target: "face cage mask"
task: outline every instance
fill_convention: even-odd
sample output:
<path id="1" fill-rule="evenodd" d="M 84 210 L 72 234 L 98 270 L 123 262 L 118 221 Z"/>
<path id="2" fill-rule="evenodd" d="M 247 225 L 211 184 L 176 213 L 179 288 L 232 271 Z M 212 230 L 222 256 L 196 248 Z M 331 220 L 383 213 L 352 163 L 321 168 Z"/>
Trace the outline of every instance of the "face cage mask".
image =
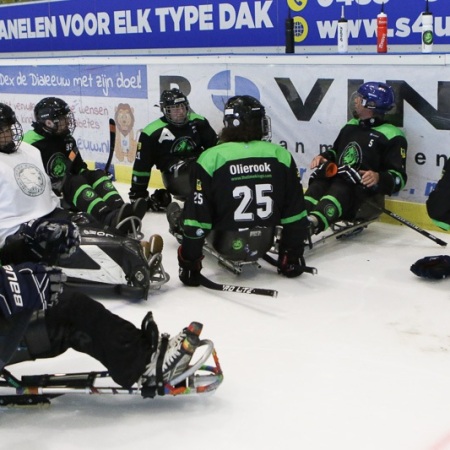
<path id="1" fill-rule="evenodd" d="M 351 94 L 348 106 L 348 109 L 351 114 L 351 116 L 355 118 L 359 118 L 356 112 L 355 107 L 355 102 L 356 98 L 361 98 L 361 106 L 372 111 L 378 115 L 384 115 L 393 108 L 385 109 L 381 108 L 377 108 L 373 101 L 374 100 L 370 101 L 366 99 L 359 93 L 356 91 Z"/>
<path id="2" fill-rule="evenodd" d="M 172 124 L 176 126 L 182 126 L 186 124 L 188 122 L 189 108 L 185 102 L 181 103 L 177 104 L 179 105 L 173 105 L 167 106 L 163 108 L 164 115 L 167 121 Z M 179 120 L 180 121 L 176 121 L 172 119 L 172 109 L 176 110 L 180 108 L 182 105 L 184 108 L 184 118 Z M 174 111 L 174 116 L 178 113 Z"/>
<path id="3" fill-rule="evenodd" d="M 267 141 L 271 141 L 272 136 L 271 127 L 271 120 L 269 116 L 265 115 L 261 120 L 262 133 L 263 135 L 262 140 Z"/>
<path id="4" fill-rule="evenodd" d="M 23 131 L 22 127 L 20 123 L 16 121 L 15 123 L 11 125 L 9 129 L 5 131 L 5 130 L 0 131 L 0 143 L 4 140 L 3 135 L 7 132 L 11 132 L 11 136 L 12 140 L 5 144 L 4 145 L 0 144 L 0 148 L 0 152 L 4 153 L 9 154 L 16 152 L 20 145 L 23 139 Z"/>
<path id="5" fill-rule="evenodd" d="M 75 130 L 76 126 L 74 115 L 72 112 L 70 112 L 64 115 L 61 115 L 53 120 L 52 119 L 53 126 L 49 127 L 44 124 L 44 129 L 48 131 L 51 135 L 63 136 L 73 134 Z M 62 122 L 65 121 L 65 127 L 60 130 L 60 122 Z"/>

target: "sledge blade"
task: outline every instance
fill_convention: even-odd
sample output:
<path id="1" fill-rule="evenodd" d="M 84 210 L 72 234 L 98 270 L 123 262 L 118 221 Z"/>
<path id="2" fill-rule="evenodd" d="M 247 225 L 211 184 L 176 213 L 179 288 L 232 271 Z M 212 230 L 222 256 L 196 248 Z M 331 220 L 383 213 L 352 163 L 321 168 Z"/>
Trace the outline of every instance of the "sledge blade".
<path id="1" fill-rule="evenodd" d="M 20 394 L 14 395 L 0 395 L 0 407 L 13 406 L 47 406 L 51 404 L 51 399 L 52 399 L 64 394 L 47 394 L 43 395 L 39 394 Z"/>

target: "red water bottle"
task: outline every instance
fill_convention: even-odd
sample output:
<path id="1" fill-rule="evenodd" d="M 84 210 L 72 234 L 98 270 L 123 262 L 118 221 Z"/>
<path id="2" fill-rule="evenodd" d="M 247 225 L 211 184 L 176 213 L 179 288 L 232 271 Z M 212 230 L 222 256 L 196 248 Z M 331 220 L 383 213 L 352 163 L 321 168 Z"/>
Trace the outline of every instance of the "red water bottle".
<path id="1" fill-rule="evenodd" d="M 387 16 L 384 12 L 384 1 L 381 6 L 381 12 L 377 16 L 377 53 L 387 53 L 387 24 L 388 20 Z"/>

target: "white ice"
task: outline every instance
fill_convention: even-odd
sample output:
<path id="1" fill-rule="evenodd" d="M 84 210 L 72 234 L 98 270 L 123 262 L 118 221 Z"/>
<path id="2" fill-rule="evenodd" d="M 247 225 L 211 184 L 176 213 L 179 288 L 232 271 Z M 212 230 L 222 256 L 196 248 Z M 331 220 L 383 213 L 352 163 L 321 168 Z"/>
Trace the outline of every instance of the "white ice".
<path id="1" fill-rule="evenodd" d="M 423 256 L 445 254 L 449 251 L 407 227 L 376 222 L 354 238 L 325 243 L 306 253 L 307 263 L 319 269 L 316 276 L 305 274 L 296 279 L 284 279 L 263 261 L 261 269 L 249 268 L 240 276 L 233 275 L 207 256 L 204 261 L 204 275 L 217 282 L 279 290 L 278 298 L 212 291 L 202 287 L 185 288 L 177 277 L 176 240 L 169 234 L 165 214 L 148 213 L 144 220 L 145 235 L 160 233 L 164 239 L 163 264 L 172 279 L 158 291 L 153 291 L 147 301 L 135 303 L 117 299 L 101 300 L 107 307 L 139 326 L 145 313 L 152 309 L 160 330 L 175 334 L 193 320 L 204 323 L 203 336 L 214 341 L 224 373 L 224 382 L 213 395 L 190 397 L 162 397 L 151 400 L 133 396 L 67 395 L 53 400 L 49 408 L 0 408 L 0 448 L 11 450 L 171 449 L 258 450 L 287 449 L 326 450 L 450 450 L 450 281 L 430 282 L 417 278 L 409 270 L 411 264 Z M 12 367 L 15 374 L 67 372 L 103 369 L 100 364 L 85 355 L 70 350 L 58 358 L 24 363 Z M 450 235 L 433 233 L 450 243 Z"/>

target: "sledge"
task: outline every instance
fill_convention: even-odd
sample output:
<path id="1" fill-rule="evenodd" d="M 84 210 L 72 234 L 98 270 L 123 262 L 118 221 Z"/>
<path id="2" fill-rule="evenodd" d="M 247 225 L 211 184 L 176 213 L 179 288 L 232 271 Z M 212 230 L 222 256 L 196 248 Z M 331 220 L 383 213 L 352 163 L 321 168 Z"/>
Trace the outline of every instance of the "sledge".
<path id="1" fill-rule="evenodd" d="M 71 287 L 80 288 L 93 295 L 119 295 L 123 297 L 136 300 L 147 299 L 150 290 L 157 290 L 170 280 L 170 276 L 164 269 L 162 262 L 163 239 L 158 235 L 151 235 L 148 241 L 142 240 L 141 222 L 138 217 L 128 217 L 117 226 L 121 226 L 126 221 L 131 221 L 130 232 L 125 235 L 114 229 L 105 229 L 86 220 L 81 223 L 74 221 L 79 227 L 81 239 L 80 249 L 68 259 L 61 260 L 59 266 L 68 277 L 66 284 Z"/>
<path id="2" fill-rule="evenodd" d="M 139 386 L 137 383 L 130 388 L 124 388 L 114 383 L 107 371 L 99 371 L 58 374 L 27 375 L 17 378 L 7 369 L 3 368 L 0 373 L 0 407 L 11 406 L 24 406 L 49 405 L 53 399 L 66 395 L 78 395 L 82 394 L 95 395 L 134 395 L 146 398 L 153 398 L 159 396 L 199 395 L 213 392 L 219 387 L 223 380 L 223 374 L 213 342 L 207 339 L 200 340 L 200 345 L 196 352 L 203 352 L 194 363 L 190 364 L 185 371 L 169 383 L 164 383 L 160 386 Z"/>

